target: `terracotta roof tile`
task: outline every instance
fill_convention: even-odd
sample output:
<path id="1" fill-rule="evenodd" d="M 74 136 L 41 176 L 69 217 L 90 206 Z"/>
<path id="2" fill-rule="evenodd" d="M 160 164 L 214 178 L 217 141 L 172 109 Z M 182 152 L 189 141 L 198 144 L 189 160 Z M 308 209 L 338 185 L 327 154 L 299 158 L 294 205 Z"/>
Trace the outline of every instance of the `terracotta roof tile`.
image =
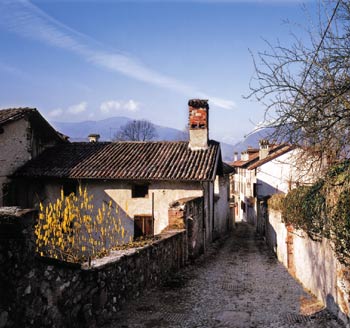
<path id="1" fill-rule="evenodd" d="M 39 156 L 26 164 L 16 172 L 13 176 L 32 177 L 82 178 L 95 179 L 168 180 L 198 180 L 207 181 L 213 178 L 217 158 L 220 154 L 220 147 L 218 142 L 210 141 L 209 148 L 205 150 L 191 151 L 188 146 L 188 142 L 117 142 L 109 143 L 105 142 L 89 143 L 72 143 L 60 145 L 49 149 Z"/>
<path id="2" fill-rule="evenodd" d="M 255 168 L 279 156 L 285 152 L 279 153 L 280 149 L 285 149 L 285 147 L 291 147 L 291 146 L 284 144 L 272 144 L 274 145 L 270 145 L 269 154 L 265 159 L 261 160 L 259 160 L 259 150 L 257 149 L 250 149 L 248 148 L 249 159 L 245 161 L 244 160 L 240 160 L 234 161 L 231 165 L 234 167 L 241 167 L 251 169 Z M 257 163 L 257 166 L 255 166 L 255 163 Z M 278 155 L 274 155 L 277 153 L 278 152 Z M 288 151 L 291 149 L 287 150 Z"/>
<path id="3" fill-rule="evenodd" d="M 271 152 L 268 156 L 263 159 L 257 161 L 247 167 L 250 170 L 252 170 L 274 159 L 290 151 L 295 148 L 296 147 L 294 147 L 290 145 L 281 145 L 281 146 L 277 148 L 276 146 L 275 151 Z"/>

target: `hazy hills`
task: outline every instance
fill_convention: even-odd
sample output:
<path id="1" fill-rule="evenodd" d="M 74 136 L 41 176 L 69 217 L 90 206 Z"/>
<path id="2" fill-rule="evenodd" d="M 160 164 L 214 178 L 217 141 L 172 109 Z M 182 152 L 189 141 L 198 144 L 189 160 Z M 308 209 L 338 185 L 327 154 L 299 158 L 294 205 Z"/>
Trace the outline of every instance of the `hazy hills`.
<path id="1" fill-rule="evenodd" d="M 126 117 L 112 117 L 107 119 L 95 121 L 69 122 L 53 122 L 54 127 L 60 132 L 69 136 L 71 141 L 88 141 L 88 135 L 92 133 L 98 133 L 101 137 L 101 141 L 108 141 L 112 140 L 117 131 L 121 128 L 120 127 L 132 120 Z M 172 128 L 156 125 L 154 125 L 158 136 L 157 140 L 177 140 L 180 138 L 182 131 Z"/>
<path id="2" fill-rule="evenodd" d="M 68 122 L 52 122 L 53 126 L 62 133 L 70 137 L 71 141 L 88 141 L 88 135 L 92 133 L 98 133 L 101 137 L 101 141 L 111 141 L 119 128 L 131 120 L 130 118 L 124 117 L 112 117 L 107 119 L 96 121 Z M 168 127 L 158 125 L 154 125 L 158 136 L 156 140 L 163 140 L 168 141 L 183 140 L 183 131 Z M 229 162 L 233 160 L 234 146 L 226 143 L 221 142 L 223 160 Z"/>
<path id="3" fill-rule="evenodd" d="M 267 138 L 273 133 L 275 129 L 273 128 L 263 128 L 253 132 L 248 135 L 241 141 L 233 145 L 233 150 L 234 152 L 238 152 L 238 154 L 245 150 L 249 147 L 258 148 L 259 146 L 259 140 Z"/>

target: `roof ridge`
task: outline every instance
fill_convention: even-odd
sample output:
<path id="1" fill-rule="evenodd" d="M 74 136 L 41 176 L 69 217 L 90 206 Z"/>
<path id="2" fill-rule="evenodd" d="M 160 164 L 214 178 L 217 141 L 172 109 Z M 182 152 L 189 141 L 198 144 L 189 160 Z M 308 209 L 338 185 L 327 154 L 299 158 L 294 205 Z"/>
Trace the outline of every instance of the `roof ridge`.
<path id="1" fill-rule="evenodd" d="M 212 181 L 212 173 L 216 166 L 216 159 L 219 153 L 219 143 L 211 143 L 208 149 L 200 151 L 191 151 L 188 147 L 188 142 L 182 141 L 174 142 L 117 142 L 95 143 L 81 142 L 68 144 L 50 148 L 15 172 L 14 176 L 31 177 L 45 177 L 68 178 L 132 180 L 168 180 L 191 181 Z"/>

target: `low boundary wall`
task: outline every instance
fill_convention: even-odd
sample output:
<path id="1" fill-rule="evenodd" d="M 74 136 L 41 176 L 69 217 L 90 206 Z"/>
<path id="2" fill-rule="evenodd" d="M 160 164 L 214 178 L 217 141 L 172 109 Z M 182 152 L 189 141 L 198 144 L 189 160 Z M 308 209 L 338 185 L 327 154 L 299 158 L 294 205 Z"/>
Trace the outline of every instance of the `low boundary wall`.
<path id="1" fill-rule="evenodd" d="M 136 298 L 145 290 L 160 284 L 171 273 L 177 270 L 185 264 L 187 255 L 185 242 L 186 234 L 184 230 L 170 231 L 160 235 L 160 239 L 150 245 L 144 247 L 120 251 L 113 251 L 109 256 L 92 261 L 90 268 L 87 264 L 75 265 L 38 257 L 35 254 L 33 227 L 35 221 L 36 213 L 32 211 L 28 211 L 9 215 L 0 215 L 0 327 L 98 327 L 110 319 L 128 299 Z"/>
<path id="2" fill-rule="evenodd" d="M 326 305 L 328 309 L 336 315 L 346 324 L 350 326 L 350 268 L 347 268 L 338 261 L 332 248 L 329 240 L 314 241 L 308 237 L 306 233 L 302 231 L 293 229 L 293 226 L 286 226 L 282 221 L 281 213 L 273 210 L 269 210 L 265 233 L 268 245 L 273 249 L 277 256 L 279 261 L 283 263 L 294 277 L 302 283 L 305 288 L 309 290 L 320 300 Z"/>

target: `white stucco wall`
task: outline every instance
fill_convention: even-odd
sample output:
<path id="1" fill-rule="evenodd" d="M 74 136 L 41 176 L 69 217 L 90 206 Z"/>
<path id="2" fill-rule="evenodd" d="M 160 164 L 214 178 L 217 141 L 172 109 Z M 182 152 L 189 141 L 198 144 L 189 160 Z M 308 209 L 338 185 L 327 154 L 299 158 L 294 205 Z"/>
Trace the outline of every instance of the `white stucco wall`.
<path id="1" fill-rule="evenodd" d="M 248 198 L 253 197 L 253 186 L 256 181 L 255 174 L 255 170 L 248 170 L 244 168 L 237 168 L 237 173 L 231 176 L 231 184 L 234 180 L 235 188 L 234 192 L 231 189 L 231 193 L 235 198 L 235 203 L 237 203 L 237 208 L 235 209 L 236 217 L 236 221 L 248 221 L 248 212 L 250 211 L 249 215 L 251 219 L 249 221 L 253 222 L 255 217 L 256 212 L 254 207 L 251 207 L 248 211 L 248 202 Z M 246 207 L 246 212 L 241 208 L 241 204 L 242 200 L 244 202 Z"/>
<path id="2" fill-rule="evenodd" d="M 324 239 L 320 242 L 312 241 L 304 232 L 298 231 L 298 235 L 302 237 L 295 237 L 293 241 L 294 249 L 294 258 L 296 275 L 303 283 L 310 290 L 320 299 L 326 304 L 330 296 L 333 295 L 335 300 L 336 296 L 336 278 L 337 270 L 335 257 L 328 240 Z"/>
<path id="3" fill-rule="evenodd" d="M 258 196 L 262 197 L 278 193 L 288 193 L 289 190 L 296 188 L 298 184 L 309 184 L 314 182 L 317 178 L 320 171 L 317 165 L 310 168 L 310 164 L 313 162 L 311 157 L 308 162 L 303 156 L 301 150 L 297 149 L 294 149 L 282 155 L 277 158 L 266 163 L 260 166 L 256 169 L 256 181 L 258 185 Z M 303 166 L 301 163 L 305 161 Z"/>
<path id="4" fill-rule="evenodd" d="M 4 132 L 0 136 L 0 206 L 3 206 L 3 184 L 8 182 L 7 176 L 11 174 L 18 168 L 26 162 L 31 159 L 30 142 L 27 137 L 28 133 L 29 123 L 23 119 L 10 123 L 3 126 Z"/>
<path id="5" fill-rule="evenodd" d="M 152 192 L 154 195 L 154 231 L 156 235 L 168 226 L 168 212 L 169 204 L 179 199 L 187 197 L 194 197 L 203 196 L 203 192 L 200 183 L 192 182 L 164 182 L 166 181 L 152 182 L 149 186 L 148 196 L 144 198 L 132 198 L 132 184 L 127 182 L 115 181 L 95 181 L 91 180 L 86 183 L 83 181 L 83 185 L 87 185 L 88 193 L 94 196 L 93 201 L 95 207 L 99 206 L 104 202 L 108 203 L 111 199 L 114 207 L 118 208 L 118 212 L 122 221 L 123 227 L 129 232 L 127 237 L 134 236 L 134 222 L 133 220 L 135 215 L 152 215 Z M 60 186 L 58 182 L 46 185 L 46 192 L 47 200 L 53 201 L 59 196 Z"/>
<path id="6" fill-rule="evenodd" d="M 190 129 L 189 132 L 189 146 L 191 150 L 196 150 L 207 149 L 208 147 L 208 130 L 206 129 Z"/>
<path id="7" fill-rule="evenodd" d="M 309 290 L 320 300 L 334 313 L 340 316 L 340 319 L 347 320 L 344 314 L 350 316 L 350 293 L 349 286 L 350 282 L 344 282 L 343 276 L 344 268 L 338 261 L 333 251 L 329 240 L 324 239 L 320 242 L 314 241 L 309 238 L 305 232 L 296 230 L 293 234 L 293 246 L 295 277 L 302 283 L 305 288 Z M 267 242 L 276 253 L 279 260 L 288 268 L 287 257 L 287 248 L 286 244 L 287 236 L 287 230 L 284 224 L 281 220 L 281 213 L 270 209 L 269 214 L 269 222 L 267 226 L 266 233 Z"/>
<path id="8" fill-rule="evenodd" d="M 278 193 L 287 193 L 295 180 L 294 172 L 293 167 L 293 152 L 289 152 L 273 160 L 262 165 L 256 169 L 256 177 L 258 185 L 258 196 L 261 197 Z"/>
<path id="9" fill-rule="evenodd" d="M 214 228 L 217 234 L 220 235 L 224 234 L 228 229 L 228 225 L 229 225 L 228 221 L 230 216 L 229 205 L 229 176 L 217 176 L 215 182 L 215 194 L 216 200 L 214 205 L 215 207 L 215 226 Z"/>
<path id="10" fill-rule="evenodd" d="M 286 243 L 287 237 L 287 231 L 286 227 L 282 221 L 281 214 L 282 213 L 274 211 L 269 209 L 269 219 L 266 226 L 266 240 L 268 244 L 273 250 L 277 256 L 278 260 L 283 263 L 286 267 L 288 266 L 287 259 L 287 247 Z"/>

